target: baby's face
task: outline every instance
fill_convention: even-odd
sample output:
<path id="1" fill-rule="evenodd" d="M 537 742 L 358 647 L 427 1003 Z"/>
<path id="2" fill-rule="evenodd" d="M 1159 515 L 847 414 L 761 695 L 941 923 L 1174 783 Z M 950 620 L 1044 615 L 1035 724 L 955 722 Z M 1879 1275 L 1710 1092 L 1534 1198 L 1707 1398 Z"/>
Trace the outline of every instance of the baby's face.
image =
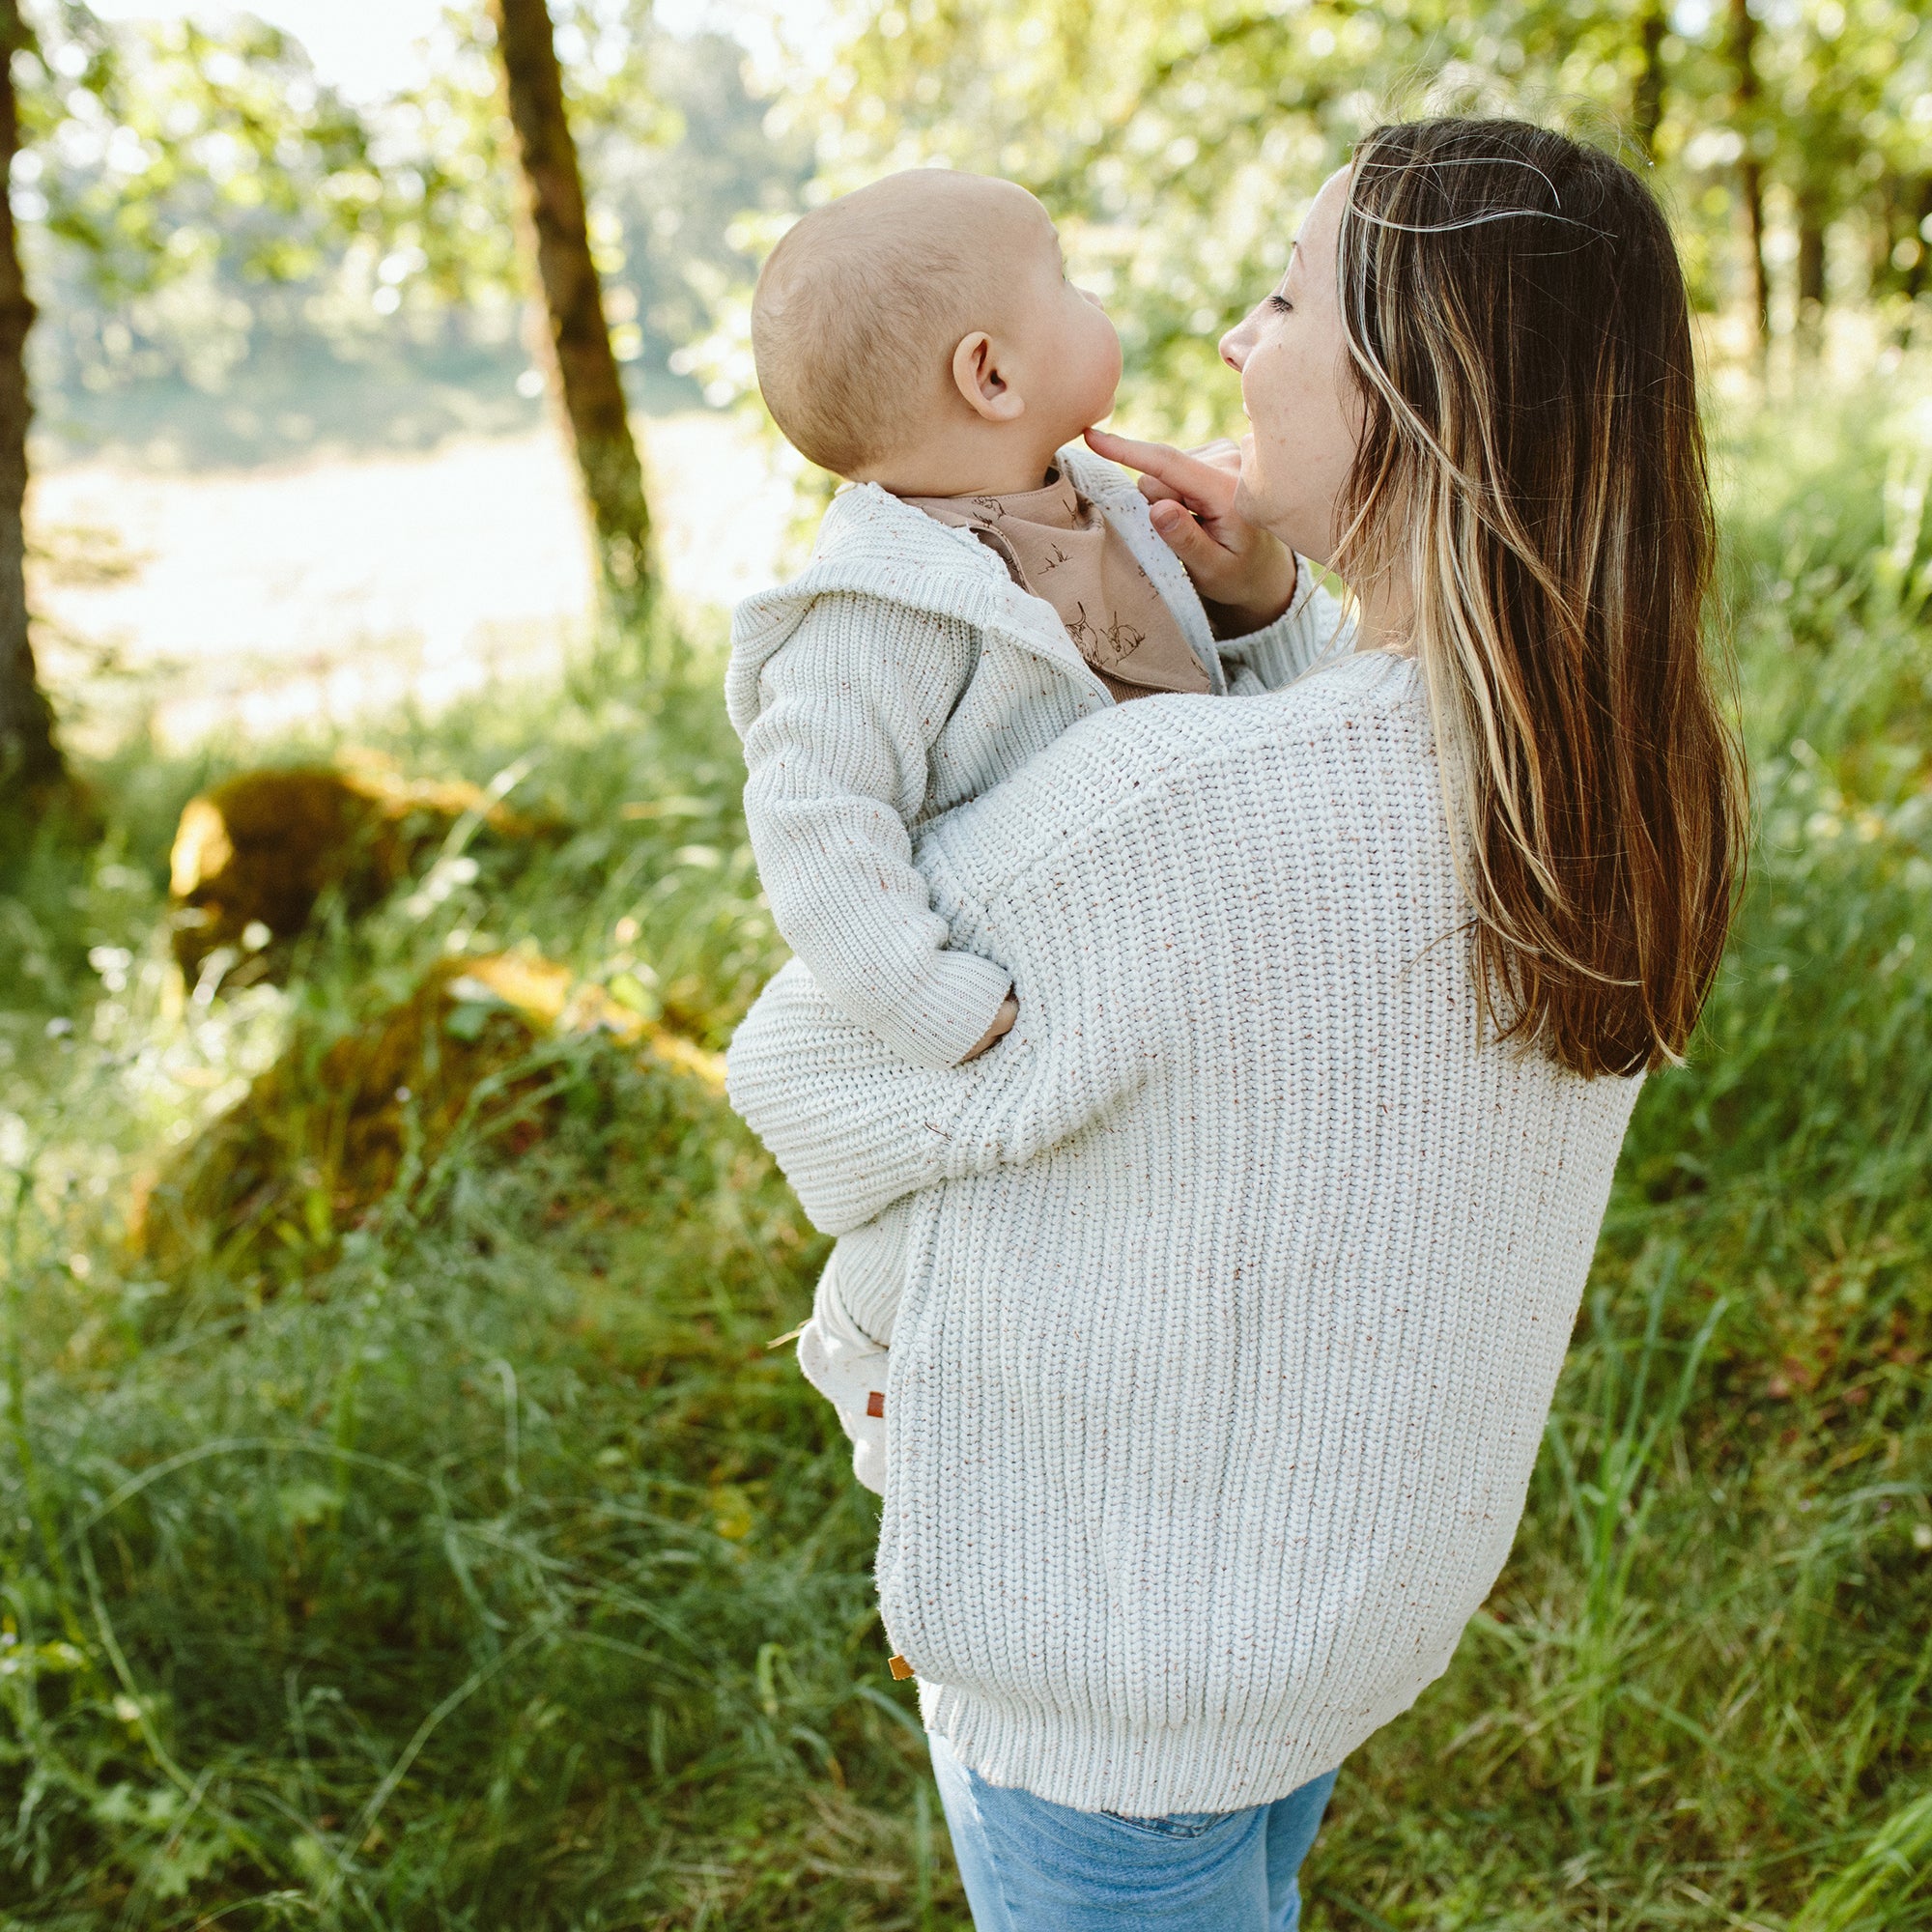
<path id="1" fill-rule="evenodd" d="M 1011 331 L 1016 345 L 1018 384 L 1027 400 L 1026 426 L 1057 448 L 1110 413 L 1122 370 L 1119 335 L 1096 298 L 1068 280 L 1059 237 L 1044 208 L 1031 195 L 1008 185 L 1002 223 L 1008 244 L 1001 272 L 1012 290 Z"/>

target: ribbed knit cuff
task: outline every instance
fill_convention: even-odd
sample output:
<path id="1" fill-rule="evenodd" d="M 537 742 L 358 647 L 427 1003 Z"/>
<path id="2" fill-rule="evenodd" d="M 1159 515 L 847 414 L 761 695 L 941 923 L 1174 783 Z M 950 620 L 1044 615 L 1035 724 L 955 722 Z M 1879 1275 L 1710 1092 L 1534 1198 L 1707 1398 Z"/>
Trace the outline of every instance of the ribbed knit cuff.
<path id="1" fill-rule="evenodd" d="M 970 952 L 946 950 L 935 954 L 929 971 L 892 1011 L 869 1014 L 861 1020 L 886 1045 L 916 1065 L 938 1069 L 958 1065 L 986 1034 L 1012 986 L 1011 976 L 1006 968 Z"/>
<path id="2" fill-rule="evenodd" d="M 828 1329 L 836 1320 L 844 1332 L 877 1347 L 890 1347 L 904 1284 L 907 1203 L 895 1203 L 880 1216 L 839 1238 L 821 1277 L 815 1308 Z"/>
<path id="3" fill-rule="evenodd" d="M 1275 639 L 1302 613 L 1318 586 L 1314 569 L 1298 553 L 1295 556 L 1296 582 L 1289 604 L 1277 618 L 1254 631 L 1219 640 L 1219 647 L 1224 652 L 1246 657 L 1251 649 L 1264 646 Z"/>
<path id="4" fill-rule="evenodd" d="M 1332 597 L 1326 594 L 1307 559 L 1297 555 L 1297 584 L 1286 611 L 1269 626 L 1221 642 L 1222 655 L 1239 669 L 1230 677 L 1231 687 L 1252 696 L 1257 686 L 1263 691 L 1280 691 L 1323 661 L 1343 639 L 1340 611 Z M 1243 671 L 1253 682 L 1241 683 Z"/>
<path id="5" fill-rule="evenodd" d="M 1454 1650 L 1416 1672 L 1373 1708 L 1331 1706 L 1250 1724 L 1209 1719 L 1176 1725 L 1138 1724 L 1098 1713 L 1080 1715 L 1039 1704 L 1012 1706 L 920 1680 L 921 1716 L 926 1729 L 945 1735 L 959 1759 L 991 1784 L 1022 1790 L 1071 1808 L 1153 1818 L 1179 1812 L 1224 1812 L 1274 1802 L 1338 1766 L 1360 1743 L 1403 1711 L 1445 1669 Z"/>

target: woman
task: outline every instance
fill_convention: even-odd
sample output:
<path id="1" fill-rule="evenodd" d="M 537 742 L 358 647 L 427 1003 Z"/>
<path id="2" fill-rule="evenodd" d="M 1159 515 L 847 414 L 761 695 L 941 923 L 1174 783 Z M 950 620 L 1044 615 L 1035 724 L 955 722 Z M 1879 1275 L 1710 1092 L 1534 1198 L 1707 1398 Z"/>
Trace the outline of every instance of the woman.
<path id="1" fill-rule="evenodd" d="M 1317 198 L 1278 291 L 1224 340 L 1253 426 L 1237 464 L 1095 436 L 1095 447 L 1143 467 L 1158 523 L 1201 587 L 1270 691 L 1239 701 L 1154 698 L 1093 718 L 930 836 L 920 859 L 955 937 L 1013 971 L 1022 1020 L 986 1061 L 934 1074 L 901 1065 L 827 1007 L 796 968 L 779 975 L 732 1045 L 732 1091 L 822 1227 L 843 1234 L 907 1196 L 908 1258 L 886 1406 L 890 1466 L 877 1576 L 887 1632 L 915 1673 L 954 1846 L 981 1932 L 1293 1927 L 1299 1866 L 1343 1757 L 1439 1674 L 1508 1552 L 1639 1077 L 1682 1053 L 1720 955 L 1740 856 L 1741 779 L 1699 640 L 1712 541 L 1685 294 L 1668 233 L 1642 186 L 1616 161 L 1518 124 L 1444 121 L 1378 130 Z M 1294 554 L 1331 565 L 1355 593 L 1352 632 Z"/>

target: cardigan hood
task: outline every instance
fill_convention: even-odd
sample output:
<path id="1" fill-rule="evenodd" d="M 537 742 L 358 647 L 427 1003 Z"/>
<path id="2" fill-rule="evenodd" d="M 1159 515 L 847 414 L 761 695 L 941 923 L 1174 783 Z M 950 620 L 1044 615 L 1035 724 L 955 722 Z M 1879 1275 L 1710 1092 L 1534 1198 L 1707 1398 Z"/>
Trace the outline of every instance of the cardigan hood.
<path id="1" fill-rule="evenodd" d="M 967 529 L 949 527 L 875 484 L 845 485 L 834 497 L 823 519 L 810 561 L 798 578 L 742 601 L 734 616 L 732 656 L 725 692 L 728 715 L 742 737 L 759 714 L 758 674 L 770 658 L 789 640 L 816 598 L 832 594 L 858 594 L 968 624 L 982 633 L 988 653 L 1012 652 L 1055 666 L 1100 709 L 1111 701 L 1050 604 L 1014 584 L 1002 562 Z M 1056 462 L 1124 539 L 1178 619 L 1218 696 L 1228 689 L 1212 629 L 1185 570 L 1154 530 L 1144 499 L 1125 471 L 1077 444 L 1058 451 Z"/>

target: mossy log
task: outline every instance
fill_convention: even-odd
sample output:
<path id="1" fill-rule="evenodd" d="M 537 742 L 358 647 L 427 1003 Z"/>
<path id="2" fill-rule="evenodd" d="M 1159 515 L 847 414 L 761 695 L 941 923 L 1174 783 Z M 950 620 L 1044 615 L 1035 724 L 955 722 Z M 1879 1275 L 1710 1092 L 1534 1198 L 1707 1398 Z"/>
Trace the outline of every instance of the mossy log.
<path id="1" fill-rule="evenodd" d="M 159 1176 L 138 1205 L 131 1239 L 143 1262 L 170 1274 L 196 1258 L 219 1254 L 232 1263 L 251 1251 L 276 1253 L 298 1270 L 329 1256 L 341 1235 L 393 1201 L 409 1204 L 462 1130 L 499 1154 L 525 1152 L 550 1129 L 553 1072 L 532 1052 L 546 1041 L 602 1033 L 668 1076 L 693 1085 L 693 1100 L 714 1105 L 723 1094 L 723 1060 L 641 1019 L 551 961 L 515 954 L 439 962 L 407 999 L 317 1052 L 298 1040 Z"/>
<path id="2" fill-rule="evenodd" d="M 467 812 L 498 837 L 524 838 L 540 829 L 467 781 L 412 782 L 384 770 L 295 767 L 243 772 L 191 800 L 182 813 L 171 856 L 173 952 L 191 984 L 212 955 L 225 948 L 232 956 L 224 983 L 234 986 L 277 974 L 285 963 L 287 944 L 304 929 L 324 893 L 334 891 L 352 916 L 368 910 L 397 886 Z"/>

